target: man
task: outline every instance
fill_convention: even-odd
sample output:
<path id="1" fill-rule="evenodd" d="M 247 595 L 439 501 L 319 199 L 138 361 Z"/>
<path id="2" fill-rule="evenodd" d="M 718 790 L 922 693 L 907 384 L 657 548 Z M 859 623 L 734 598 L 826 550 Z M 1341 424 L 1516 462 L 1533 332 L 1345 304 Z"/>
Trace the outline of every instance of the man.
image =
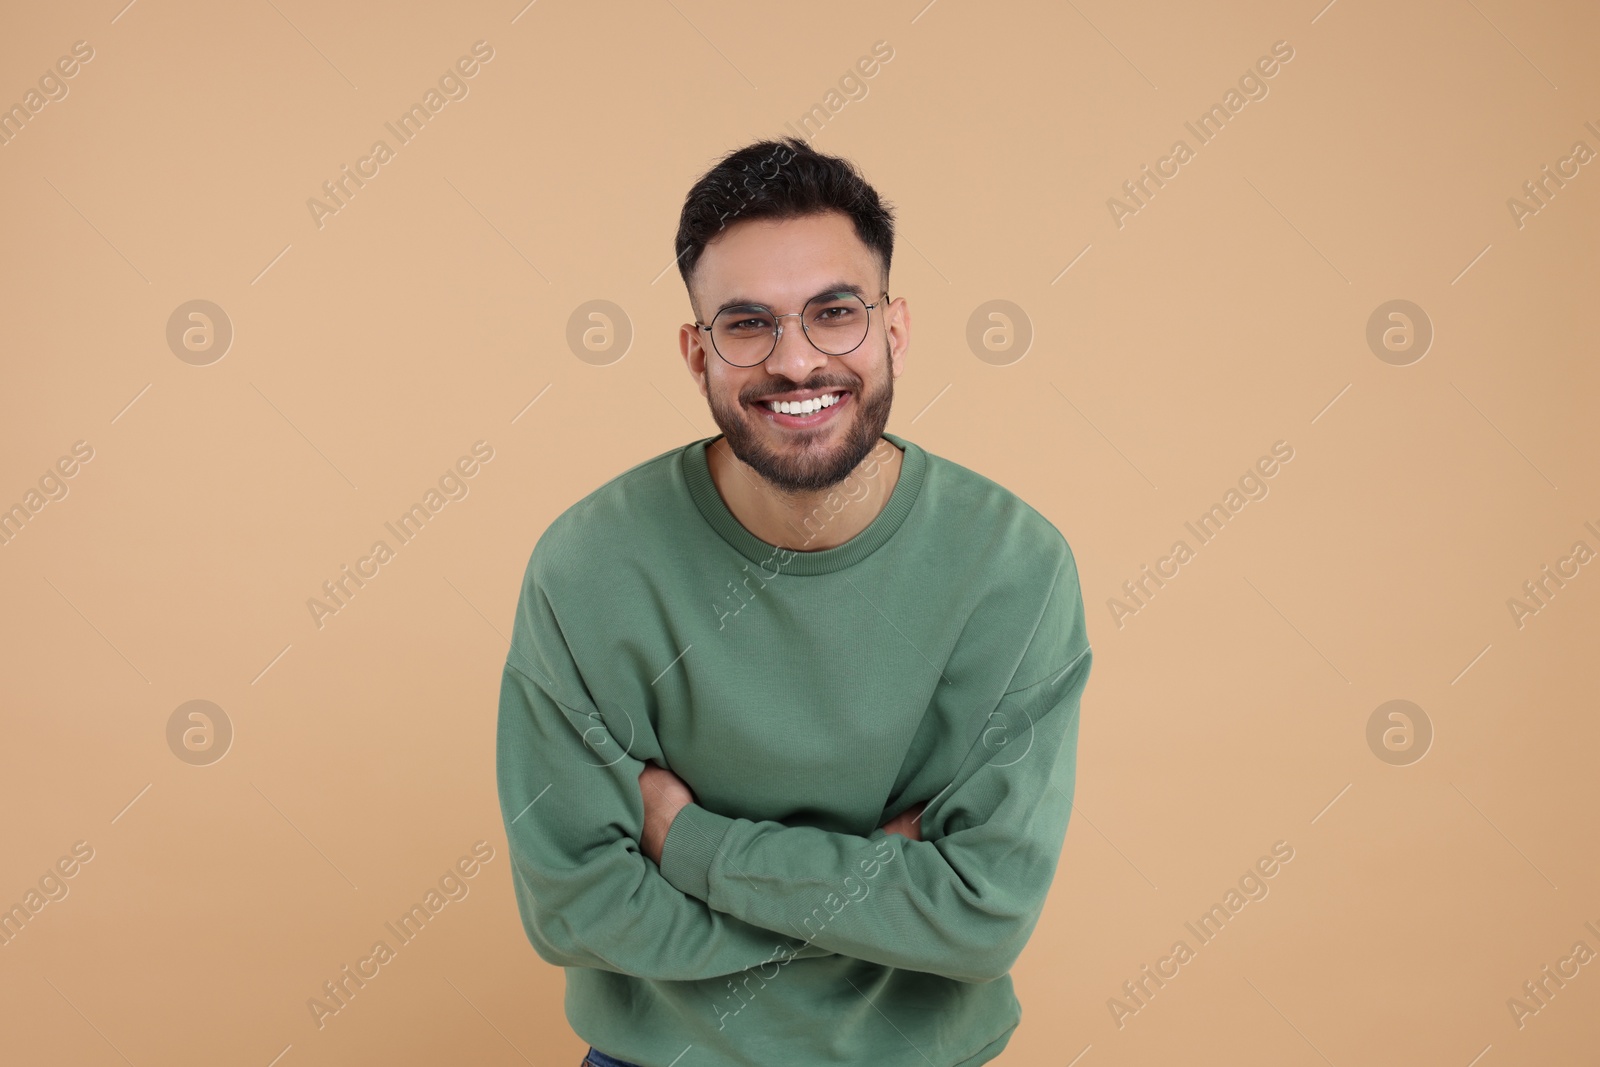
<path id="1" fill-rule="evenodd" d="M 732 151 L 692 187 L 675 242 L 696 321 L 680 328 L 681 353 L 722 433 L 665 452 L 618 475 L 560 514 L 539 539 L 526 570 L 501 688 L 497 745 L 498 786 L 524 931 L 542 959 L 566 968 L 566 1016 L 599 1067 L 804 1067 L 825 1063 L 973 1067 L 999 1055 L 1022 1015 L 1008 973 L 1038 920 L 1060 856 L 1074 789 L 1079 702 L 1092 663 L 1075 561 L 1060 531 L 1004 487 L 884 430 L 911 339 L 908 304 L 888 296 L 893 215 L 851 164 L 791 138 Z"/>

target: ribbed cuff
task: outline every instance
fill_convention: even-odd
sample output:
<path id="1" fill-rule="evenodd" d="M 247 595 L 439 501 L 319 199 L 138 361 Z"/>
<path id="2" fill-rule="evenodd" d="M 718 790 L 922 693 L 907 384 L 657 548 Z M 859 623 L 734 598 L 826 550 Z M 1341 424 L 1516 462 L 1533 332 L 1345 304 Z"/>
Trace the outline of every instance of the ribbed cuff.
<path id="1" fill-rule="evenodd" d="M 734 820 L 710 811 L 695 803 L 690 803 L 681 809 L 674 818 L 662 847 L 662 858 L 658 868 L 667 881 L 682 892 L 709 904 L 709 879 L 712 865 Z"/>

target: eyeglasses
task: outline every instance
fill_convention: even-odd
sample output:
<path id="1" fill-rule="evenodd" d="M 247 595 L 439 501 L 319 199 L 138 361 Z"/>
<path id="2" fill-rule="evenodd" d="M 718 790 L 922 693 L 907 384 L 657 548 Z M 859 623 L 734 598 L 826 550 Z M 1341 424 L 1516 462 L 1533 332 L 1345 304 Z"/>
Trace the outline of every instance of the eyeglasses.
<path id="1" fill-rule="evenodd" d="M 870 324 L 870 311 L 882 302 L 865 303 L 861 297 L 849 292 L 835 292 L 812 297 L 801 311 L 779 315 L 764 305 L 754 304 L 730 306 L 719 311 L 709 325 L 696 321 L 694 325 L 709 332 L 714 350 L 728 363 L 737 367 L 751 367 L 762 363 L 775 349 L 783 329 L 780 319 L 799 316 L 805 336 L 814 348 L 828 355 L 846 355 L 858 348 L 867 336 Z M 887 300 L 889 296 L 885 290 L 881 295 Z"/>

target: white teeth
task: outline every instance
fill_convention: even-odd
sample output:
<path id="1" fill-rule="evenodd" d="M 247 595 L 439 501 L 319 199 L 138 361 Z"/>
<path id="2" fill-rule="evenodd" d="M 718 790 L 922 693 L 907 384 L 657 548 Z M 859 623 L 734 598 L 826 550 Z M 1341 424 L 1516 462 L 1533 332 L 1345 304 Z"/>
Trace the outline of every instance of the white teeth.
<path id="1" fill-rule="evenodd" d="M 770 409 L 780 413 L 795 415 L 807 415 L 837 403 L 842 394 L 827 394 L 823 396 L 797 402 L 788 401 L 762 402 Z"/>

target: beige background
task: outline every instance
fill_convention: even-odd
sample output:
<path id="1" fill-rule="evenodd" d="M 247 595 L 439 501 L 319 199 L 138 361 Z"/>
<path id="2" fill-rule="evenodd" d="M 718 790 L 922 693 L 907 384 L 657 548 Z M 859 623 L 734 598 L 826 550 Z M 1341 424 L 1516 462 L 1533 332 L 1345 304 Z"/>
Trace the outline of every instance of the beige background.
<path id="1" fill-rule="evenodd" d="M 825 107 L 811 143 L 854 159 L 900 213 L 891 291 L 913 309 L 913 345 L 889 429 L 1009 486 L 1062 528 L 1078 556 L 1096 661 L 1082 711 L 1078 803 L 1048 908 L 1014 974 L 1025 1014 L 1002 1065 L 1589 1063 L 1600 1035 L 1600 965 L 1589 964 L 1519 1029 L 1506 1002 L 1600 927 L 1594 663 L 1600 564 L 1589 563 L 1519 628 L 1506 602 L 1581 540 L 1600 551 L 1594 324 L 1600 163 L 1589 163 L 1519 228 L 1506 202 L 1581 141 L 1600 152 L 1593 4 L 1444 3 L 1016 4 L 739 5 L 705 0 L 369 5 L 109 2 L 13 6 L 0 39 L 0 102 L 18 102 L 77 40 L 95 54 L 0 152 L 4 203 L 0 506 L 11 507 L 79 440 L 94 455 L 0 552 L 2 904 L 16 903 L 80 840 L 94 855 L 0 954 L 7 1062 L 97 1064 L 575 1064 L 585 1046 L 564 1024 L 562 973 L 538 960 L 518 924 L 492 774 L 496 693 L 520 577 L 532 545 L 555 514 L 617 472 L 716 428 L 676 352 L 675 327 L 691 315 L 671 258 L 677 212 L 692 181 L 723 152 Z M 480 839 L 495 849 L 470 888 L 319 1031 L 305 1004 Z M 422 533 L 319 630 L 305 605 L 480 439 L 495 455 Z M 1296 850 L 1269 887 L 1120 1029 L 1107 1004 L 1279 840 Z M 495 54 L 428 126 L 319 229 L 306 205 L 480 39 Z M 1107 604 L 1280 439 L 1295 458 L 1137 614 L 1117 624 Z M 165 340 L 169 316 L 196 298 L 220 305 L 235 333 L 224 357 L 201 367 L 179 359 Z M 1423 359 L 1391 366 L 1366 344 L 1368 316 L 1395 298 L 1422 307 L 1436 334 Z M 1424 759 L 1396 767 L 1368 747 L 1367 720 L 1393 698 L 1419 705 L 1435 733 Z M 168 748 L 168 719 L 196 698 L 219 705 L 235 732 L 224 759 L 196 767 Z M 1280 40 L 1295 54 L 1210 145 L 1184 130 Z M 969 318 L 988 300 L 1013 301 L 1032 325 L 1031 347 L 980 360 L 966 341 Z M 633 335 L 626 353 L 573 353 L 567 320 L 592 299 L 622 307 Z M 1119 229 L 1106 202 L 1183 136 L 1196 156 Z M 857 99 L 829 115 L 826 96 L 878 40 L 894 50 Z"/>

